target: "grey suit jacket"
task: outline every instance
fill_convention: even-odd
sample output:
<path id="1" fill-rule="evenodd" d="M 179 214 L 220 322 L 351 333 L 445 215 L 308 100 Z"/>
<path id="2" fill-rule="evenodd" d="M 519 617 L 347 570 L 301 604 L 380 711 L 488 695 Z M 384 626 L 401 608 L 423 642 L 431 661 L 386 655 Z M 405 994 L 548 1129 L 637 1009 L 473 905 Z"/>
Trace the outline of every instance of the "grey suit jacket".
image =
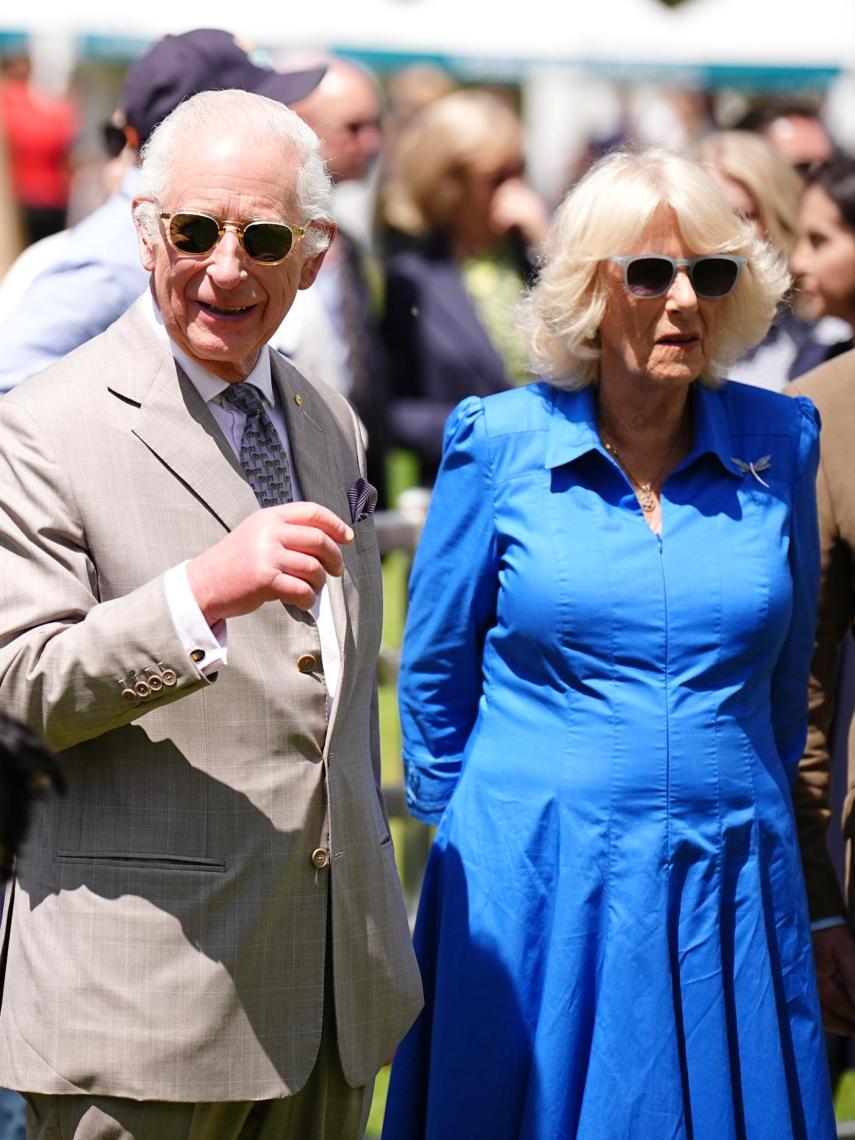
<path id="1" fill-rule="evenodd" d="M 321 1035 L 327 920 L 331 920 L 335 1010 L 343 1072 L 354 1086 L 371 1079 L 421 1006 L 421 993 L 379 785 L 375 665 L 382 623 L 379 557 L 371 519 L 357 524 L 342 578 L 328 583 L 342 663 L 330 720 L 323 675 L 296 667 L 301 655 L 322 656 L 314 619 L 274 602 L 229 623 L 229 663 L 214 682 L 204 679 L 174 631 L 163 588 L 163 571 L 210 546 L 258 507 L 242 470 L 204 403 L 135 307 L 103 334 L 0 401 L 0 701 L 62 750 L 71 788 L 66 798 L 42 804 L 21 857 L 6 937 L 5 983 L 0 1014 L 0 1084 L 31 1091 L 187 1101 L 263 1099 L 291 1094 L 306 1083 Z M 364 468 L 359 432 L 349 406 L 335 393 L 310 384 L 273 353 L 273 362 L 302 493 L 350 520 L 346 491 Z M 126 691 L 137 680 L 154 677 L 136 705 Z M 329 867 L 312 864 L 317 847 L 330 850 Z"/>

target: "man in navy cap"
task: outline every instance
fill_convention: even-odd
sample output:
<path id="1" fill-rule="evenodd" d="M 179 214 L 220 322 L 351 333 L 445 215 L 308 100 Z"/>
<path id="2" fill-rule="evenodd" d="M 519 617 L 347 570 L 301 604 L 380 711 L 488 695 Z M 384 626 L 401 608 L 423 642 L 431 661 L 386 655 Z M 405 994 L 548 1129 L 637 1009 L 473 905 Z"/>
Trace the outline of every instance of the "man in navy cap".
<path id="1" fill-rule="evenodd" d="M 226 30 L 205 28 L 163 37 L 131 65 L 126 75 L 117 111 L 112 120 L 112 136 L 122 138 L 132 155 L 120 187 L 93 213 L 66 234 L 56 259 L 47 264 L 4 318 L 0 327 L 0 394 L 48 366 L 111 325 L 148 285 L 148 277 L 140 265 L 130 207 L 138 181 L 137 155 L 154 128 L 183 100 L 205 90 L 243 89 L 289 104 L 302 100 L 317 86 L 325 72 L 324 66 L 282 73 L 265 64 L 264 56 Z"/>

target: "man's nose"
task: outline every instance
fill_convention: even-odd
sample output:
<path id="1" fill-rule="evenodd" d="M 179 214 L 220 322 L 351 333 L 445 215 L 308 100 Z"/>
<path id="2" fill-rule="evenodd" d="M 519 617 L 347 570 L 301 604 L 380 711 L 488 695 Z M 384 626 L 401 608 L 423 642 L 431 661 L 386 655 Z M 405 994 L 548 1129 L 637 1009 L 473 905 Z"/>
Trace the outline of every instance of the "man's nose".
<path id="1" fill-rule="evenodd" d="M 381 147 L 383 139 L 382 125 L 378 122 L 364 124 L 359 135 L 359 140 L 363 153 L 368 157 L 372 157 L 378 153 Z"/>
<path id="2" fill-rule="evenodd" d="M 218 285 L 226 287 L 236 284 L 245 276 L 244 252 L 237 234 L 231 229 L 226 229 L 211 254 L 207 268 L 207 272 Z"/>

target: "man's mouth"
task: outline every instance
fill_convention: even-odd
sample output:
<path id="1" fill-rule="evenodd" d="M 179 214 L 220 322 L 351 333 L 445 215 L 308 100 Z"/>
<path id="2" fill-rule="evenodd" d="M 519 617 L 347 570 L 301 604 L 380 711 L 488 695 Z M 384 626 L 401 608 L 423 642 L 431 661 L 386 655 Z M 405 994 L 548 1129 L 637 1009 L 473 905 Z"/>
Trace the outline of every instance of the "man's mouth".
<path id="1" fill-rule="evenodd" d="M 250 311 L 255 308 L 254 304 L 239 306 L 220 306 L 197 299 L 197 303 L 202 310 L 216 317 L 238 317 Z"/>

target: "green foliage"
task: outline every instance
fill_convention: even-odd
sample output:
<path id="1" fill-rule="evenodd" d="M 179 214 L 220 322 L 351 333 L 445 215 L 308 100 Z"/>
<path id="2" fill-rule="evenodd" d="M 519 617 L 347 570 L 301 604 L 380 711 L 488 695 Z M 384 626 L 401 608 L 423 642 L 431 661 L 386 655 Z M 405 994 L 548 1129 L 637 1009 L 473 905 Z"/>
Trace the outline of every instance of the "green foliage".
<path id="1" fill-rule="evenodd" d="M 848 1121 L 855 1120 L 855 1070 L 847 1070 L 842 1074 L 835 1091 L 835 1113 L 838 1121 Z"/>

